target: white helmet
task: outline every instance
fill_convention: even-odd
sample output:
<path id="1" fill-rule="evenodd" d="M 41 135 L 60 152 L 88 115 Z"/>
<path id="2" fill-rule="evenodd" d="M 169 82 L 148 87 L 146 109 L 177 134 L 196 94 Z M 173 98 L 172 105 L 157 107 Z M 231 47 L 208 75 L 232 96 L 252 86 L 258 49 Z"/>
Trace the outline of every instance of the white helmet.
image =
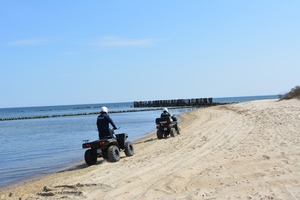
<path id="1" fill-rule="evenodd" d="M 168 112 L 168 108 L 164 108 L 163 111 L 164 112 Z"/>
<path id="2" fill-rule="evenodd" d="M 108 108 L 104 106 L 102 107 L 101 108 L 101 112 L 109 113 L 108 112 Z"/>

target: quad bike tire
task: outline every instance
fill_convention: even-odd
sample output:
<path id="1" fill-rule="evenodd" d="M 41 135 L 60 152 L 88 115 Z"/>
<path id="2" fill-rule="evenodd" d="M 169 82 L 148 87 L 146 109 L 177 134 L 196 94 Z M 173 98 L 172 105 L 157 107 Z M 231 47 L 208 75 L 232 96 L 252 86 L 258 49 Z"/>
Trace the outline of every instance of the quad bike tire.
<path id="1" fill-rule="evenodd" d="M 162 139 L 163 137 L 163 133 L 159 128 L 157 131 L 157 137 L 158 139 Z"/>
<path id="2" fill-rule="evenodd" d="M 107 161 L 108 157 L 108 152 L 107 151 L 103 151 L 102 154 L 103 159 L 106 159 Z"/>
<path id="3" fill-rule="evenodd" d="M 120 151 L 118 147 L 114 145 L 113 145 L 109 147 L 107 151 L 108 161 L 111 162 L 116 162 L 120 160 Z"/>
<path id="4" fill-rule="evenodd" d="M 177 129 L 177 131 L 178 136 L 181 132 L 180 128 L 178 127 L 177 126 L 178 131 Z"/>
<path id="5" fill-rule="evenodd" d="M 176 133 L 175 129 L 173 128 L 171 128 L 170 131 L 170 135 L 171 137 L 175 137 Z"/>
<path id="6" fill-rule="evenodd" d="M 96 164 L 97 160 L 97 152 L 95 150 L 90 149 L 86 150 L 86 151 L 84 155 L 85 161 L 87 165 L 92 165 Z"/>
<path id="7" fill-rule="evenodd" d="M 126 141 L 128 142 L 125 142 L 125 155 L 128 156 L 133 156 L 134 154 L 134 149 L 132 143 L 130 141 Z"/>

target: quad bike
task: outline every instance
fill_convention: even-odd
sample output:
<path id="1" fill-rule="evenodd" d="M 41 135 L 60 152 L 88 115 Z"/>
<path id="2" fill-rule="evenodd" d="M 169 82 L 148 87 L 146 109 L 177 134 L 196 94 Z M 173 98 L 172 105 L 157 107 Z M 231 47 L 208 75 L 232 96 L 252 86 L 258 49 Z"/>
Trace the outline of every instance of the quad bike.
<path id="1" fill-rule="evenodd" d="M 156 118 L 157 138 L 160 139 L 168 137 L 169 134 L 171 137 L 175 137 L 178 134 L 180 134 L 179 128 L 177 124 L 177 120 L 176 117 L 172 116 L 174 117 L 166 117 Z"/>
<path id="2" fill-rule="evenodd" d="M 133 156 L 134 154 L 134 150 L 133 146 L 131 142 L 125 140 L 129 137 L 126 133 L 122 133 L 120 134 L 115 134 L 116 137 L 109 137 L 98 140 L 92 142 L 88 142 L 88 140 L 84 140 L 82 146 L 82 148 L 90 148 L 85 151 L 84 158 L 87 165 L 94 165 L 97 161 L 97 157 L 102 157 L 110 162 L 116 162 L 120 160 L 120 152 L 124 151 L 126 156 Z"/>

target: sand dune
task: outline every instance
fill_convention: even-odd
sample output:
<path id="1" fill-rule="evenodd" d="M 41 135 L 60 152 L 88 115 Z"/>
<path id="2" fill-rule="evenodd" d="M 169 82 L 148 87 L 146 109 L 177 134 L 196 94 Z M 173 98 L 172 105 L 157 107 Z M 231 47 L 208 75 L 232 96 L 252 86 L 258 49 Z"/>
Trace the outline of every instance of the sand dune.
<path id="1" fill-rule="evenodd" d="M 180 125 L 182 133 L 174 138 L 157 140 L 155 134 L 134 142 L 135 152 L 134 157 L 122 157 L 118 163 L 109 163 L 100 159 L 96 165 L 88 167 L 83 163 L 67 171 L 53 174 L 0 192 L 0 199 L 118 199 L 198 199 L 300 199 L 300 101 L 295 99 L 286 101 L 270 100 L 264 100 L 199 109 L 182 115 Z"/>

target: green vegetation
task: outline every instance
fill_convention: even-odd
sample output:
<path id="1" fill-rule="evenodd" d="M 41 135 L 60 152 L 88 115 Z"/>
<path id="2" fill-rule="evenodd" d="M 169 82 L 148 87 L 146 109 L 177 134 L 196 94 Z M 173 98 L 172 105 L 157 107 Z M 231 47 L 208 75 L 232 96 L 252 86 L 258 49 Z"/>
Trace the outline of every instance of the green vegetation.
<path id="1" fill-rule="evenodd" d="M 278 96 L 280 100 L 285 99 L 289 99 L 296 98 L 300 99 L 300 86 L 297 86 L 293 88 L 292 87 L 291 91 L 285 94 L 284 95 L 280 94 Z"/>

